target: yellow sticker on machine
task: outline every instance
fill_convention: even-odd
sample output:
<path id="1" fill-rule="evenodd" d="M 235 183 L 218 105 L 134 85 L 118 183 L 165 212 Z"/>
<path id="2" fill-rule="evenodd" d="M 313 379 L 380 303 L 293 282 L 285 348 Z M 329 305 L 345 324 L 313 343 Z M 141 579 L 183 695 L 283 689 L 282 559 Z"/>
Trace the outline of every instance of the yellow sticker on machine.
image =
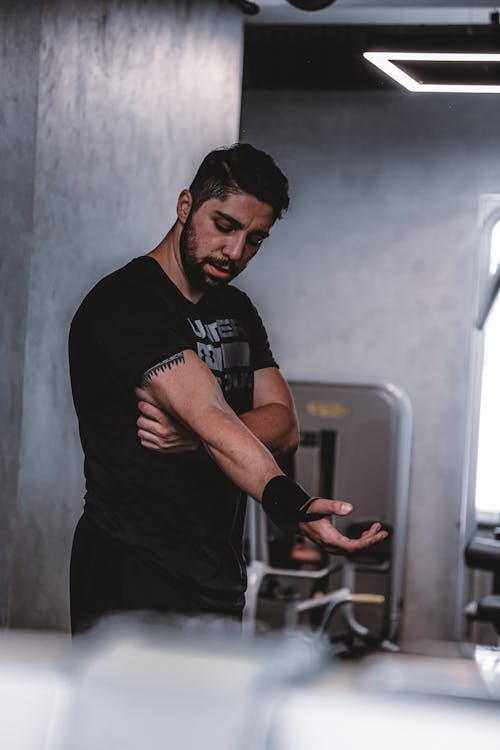
<path id="1" fill-rule="evenodd" d="M 337 402 L 315 401 L 308 402 L 306 407 L 309 414 L 313 416 L 317 416 L 322 418 L 343 417 L 350 415 L 351 411 L 350 406 Z"/>

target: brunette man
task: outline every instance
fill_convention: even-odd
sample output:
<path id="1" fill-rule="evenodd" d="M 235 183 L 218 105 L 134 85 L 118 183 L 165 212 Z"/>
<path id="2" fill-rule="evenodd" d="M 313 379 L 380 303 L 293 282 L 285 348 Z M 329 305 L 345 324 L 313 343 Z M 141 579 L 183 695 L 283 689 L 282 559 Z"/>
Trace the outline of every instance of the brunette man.
<path id="1" fill-rule="evenodd" d="M 351 507 L 335 500 L 311 497 L 283 474 L 272 456 L 296 449 L 298 432 L 291 395 L 272 355 L 263 323 L 248 297 L 228 283 L 247 266 L 288 206 L 288 182 L 270 156 L 245 143 L 212 152 L 204 159 L 189 189 L 179 194 L 176 222 L 157 248 L 103 279 L 86 297 L 73 319 L 70 336 L 70 361 L 73 392 L 84 452 L 87 493 L 84 512 L 75 532 L 71 566 L 71 610 L 73 631 L 83 630 L 105 613 L 142 609 L 191 614 L 210 612 L 237 617 L 241 615 L 246 583 L 242 541 L 246 494 L 255 498 L 279 527 L 299 531 L 331 552 L 358 550 L 386 538 L 377 523 L 358 540 L 347 539 L 332 525 L 329 515 L 350 513 Z M 138 398 L 141 411 L 137 430 Z"/>

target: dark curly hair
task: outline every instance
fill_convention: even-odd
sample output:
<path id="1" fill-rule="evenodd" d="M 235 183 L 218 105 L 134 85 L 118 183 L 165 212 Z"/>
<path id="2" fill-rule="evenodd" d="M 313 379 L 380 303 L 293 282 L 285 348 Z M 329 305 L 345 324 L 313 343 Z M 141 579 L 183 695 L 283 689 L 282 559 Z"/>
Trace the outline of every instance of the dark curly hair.
<path id="1" fill-rule="evenodd" d="M 237 143 L 227 148 L 221 148 L 211 151 L 203 160 L 189 188 L 193 198 L 193 211 L 197 210 L 206 201 L 212 198 L 223 200 L 229 195 L 242 192 L 250 194 L 273 208 L 275 220 L 282 217 L 289 205 L 288 183 L 287 179 L 278 167 L 271 156 L 247 143 Z"/>

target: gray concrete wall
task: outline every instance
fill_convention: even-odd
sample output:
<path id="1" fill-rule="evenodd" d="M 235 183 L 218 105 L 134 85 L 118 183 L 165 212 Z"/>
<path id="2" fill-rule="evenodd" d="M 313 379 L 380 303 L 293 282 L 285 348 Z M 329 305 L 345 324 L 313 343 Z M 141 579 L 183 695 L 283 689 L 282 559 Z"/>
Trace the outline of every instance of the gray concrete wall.
<path id="1" fill-rule="evenodd" d="M 275 230 L 241 284 L 257 303 L 268 326 L 272 344 L 286 376 L 292 379 L 326 381 L 367 380 L 396 382 L 408 392 L 414 408 L 414 438 L 409 523 L 404 638 L 452 638 L 470 346 L 474 310 L 475 260 L 479 249 L 478 208 L 480 193 L 500 193 L 500 161 L 498 157 L 499 98 L 410 95 L 402 92 L 246 92 L 242 110 L 242 137 L 272 152 L 291 180 L 292 206 L 288 216 Z"/>
<path id="2" fill-rule="evenodd" d="M 222 0 L 180 0 L 176 2 L 128 0 L 53 0 L 45 3 L 41 31 L 40 82 L 36 143 L 36 177 L 34 203 L 34 245 L 30 282 L 24 377 L 21 453 L 16 519 L 17 530 L 10 588 L 10 622 L 11 626 L 64 629 L 68 622 L 68 561 L 73 527 L 82 507 L 83 481 L 82 458 L 71 400 L 66 351 L 69 322 L 84 293 L 105 273 L 154 247 L 174 221 L 176 195 L 189 181 L 202 156 L 211 148 L 237 140 L 241 89 L 242 15 Z"/>
<path id="3" fill-rule="evenodd" d="M 35 143 L 38 79 L 40 13 L 38 2 L 17 3 L 13 1 L 0 3 L 0 224 L 2 231 L 0 258 L 0 421 L 2 432 L 0 438 L 0 515 L 2 522 L 0 553 L 0 623 L 4 623 L 7 616 L 7 591 L 12 559 L 21 429 L 24 348 L 28 302 L 28 284 L 32 245 L 34 180 L 35 176 Z"/>

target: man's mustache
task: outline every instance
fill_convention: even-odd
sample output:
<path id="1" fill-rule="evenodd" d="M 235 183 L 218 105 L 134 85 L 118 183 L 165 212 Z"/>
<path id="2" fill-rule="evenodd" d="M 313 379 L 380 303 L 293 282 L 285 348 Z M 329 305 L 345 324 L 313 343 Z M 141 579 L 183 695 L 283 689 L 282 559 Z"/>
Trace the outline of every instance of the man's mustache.
<path id="1" fill-rule="evenodd" d="M 235 263 L 231 260 L 227 261 L 223 261 L 217 258 L 207 257 L 201 262 L 204 264 L 209 264 L 213 266 L 217 269 L 223 272 L 228 272 L 232 274 L 237 272 L 237 267 Z"/>

